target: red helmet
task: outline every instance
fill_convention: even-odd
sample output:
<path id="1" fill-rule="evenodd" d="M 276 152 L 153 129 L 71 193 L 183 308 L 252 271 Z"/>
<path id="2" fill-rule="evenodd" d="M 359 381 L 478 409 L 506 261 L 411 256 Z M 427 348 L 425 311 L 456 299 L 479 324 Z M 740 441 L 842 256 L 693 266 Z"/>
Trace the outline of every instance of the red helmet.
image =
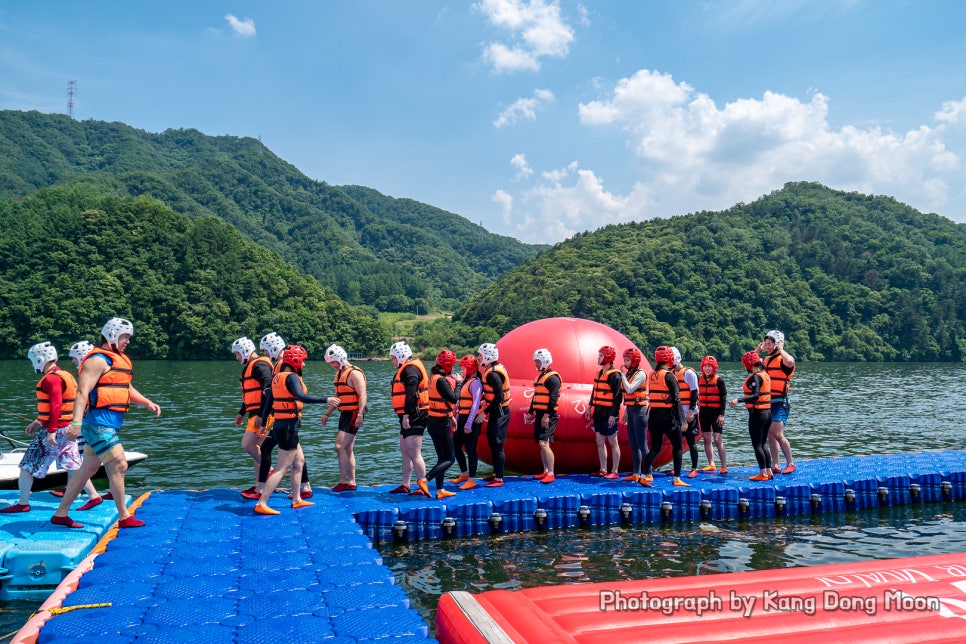
<path id="1" fill-rule="evenodd" d="M 656 363 L 663 363 L 667 365 L 672 365 L 674 361 L 674 357 L 672 349 L 668 346 L 663 345 L 656 348 L 654 356 Z"/>
<path id="2" fill-rule="evenodd" d="M 715 357 L 709 355 L 702 358 L 700 365 L 702 372 L 706 365 L 710 365 L 713 369 L 712 373 L 718 372 L 718 363 Z"/>
<path id="3" fill-rule="evenodd" d="M 460 366 L 465 377 L 469 377 L 476 373 L 479 369 L 479 365 L 475 356 L 471 355 L 464 355 L 460 361 Z"/>
<path id="4" fill-rule="evenodd" d="M 642 354 L 636 347 L 632 347 L 625 350 L 623 354 L 623 359 L 630 359 L 630 366 L 634 368 L 639 366 L 642 360 Z"/>
<path id="5" fill-rule="evenodd" d="M 455 353 L 449 350 L 445 350 L 440 351 L 436 358 L 436 364 L 443 369 L 446 374 L 450 374 L 457 360 Z"/>
<path id="6" fill-rule="evenodd" d="M 299 345 L 289 345 L 283 351 L 281 355 L 282 363 L 291 366 L 297 373 L 301 374 L 303 366 L 308 357 L 305 348 Z"/>
<path id="7" fill-rule="evenodd" d="M 749 351 L 743 355 L 741 361 L 748 372 L 751 372 L 755 366 L 763 362 L 757 351 Z"/>
<path id="8" fill-rule="evenodd" d="M 616 348 L 609 346 L 604 346 L 599 349 L 599 353 L 603 358 L 605 363 L 613 363 L 616 358 Z"/>

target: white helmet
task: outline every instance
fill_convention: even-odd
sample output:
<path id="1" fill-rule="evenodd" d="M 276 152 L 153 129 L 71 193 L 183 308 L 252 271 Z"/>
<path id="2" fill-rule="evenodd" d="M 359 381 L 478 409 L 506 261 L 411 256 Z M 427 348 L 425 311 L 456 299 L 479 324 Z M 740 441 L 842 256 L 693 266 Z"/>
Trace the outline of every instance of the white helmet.
<path id="1" fill-rule="evenodd" d="M 776 344 L 784 341 L 785 336 L 781 331 L 775 330 L 770 330 L 765 336 L 766 339 L 771 338 Z"/>
<path id="2" fill-rule="evenodd" d="M 682 359 L 682 355 L 680 351 L 677 347 L 672 346 L 671 349 L 673 356 L 673 365 L 671 366 L 676 366 L 681 363 Z"/>
<path id="3" fill-rule="evenodd" d="M 126 319 L 114 317 L 106 322 L 101 331 L 101 335 L 112 345 L 116 345 L 121 335 L 134 335 L 134 328 L 132 323 Z"/>
<path id="4" fill-rule="evenodd" d="M 533 353 L 533 361 L 539 361 L 541 370 L 548 368 L 552 362 L 552 357 L 550 351 L 545 348 L 540 348 Z"/>
<path id="5" fill-rule="evenodd" d="M 389 352 L 390 356 L 395 357 L 400 364 L 408 360 L 412 355 L 412 351 L 409 345 L 404 341 L 400 341 L 393 344 L 390 348 Z"/>
<path id="6" fill-rule="evenodd" d="M 247 361 L 251 355 L 255 352 L 256 349 L 253 341 L 246 336 L 244 336 L 237 339 L 231 344 L 231 352 L 241 354 L 243 360 Z"/>
<path id="7" fill-rule="evenodd" d="M 337 362 L 340 368 L 344 366 L 348 359 L 347 352 L 340 346 L 336 344 L 332 344 L 327 349 L 325 353 L 325 362 Z"/>
<path id="8" fill-rule="evenodd" d="M 52 361 L 57 361 L 58 357 L 56 349 L 48 341 L 31 346 L 26 355 L 32 362 L 37 373 L 43 373 L 43 369 L 45 365 Z"/>
<path id="9" fill-rule="evenodd" d="M 499 360 L 499 351 L 496 345 L 492 343 L 484 343 L 478 348 L 478 353 L 481 357 L 480 363 L 483 367 Z"/>
<path id="10" fill-rule="evenodd" d="M 91 343 L 85 340 L 82 340 L 72 345 L 69 350 L 69 355 L 72 359 L 76 360 L 78 364 L 83 361 L 87 354 L 95 348 Z"/>
<path id="11" fill-rule="evenodd" d="M 272 360 L 276 360 L 285 348 L 287 346 L 284 340 L 276 332 L 270 332 L 261 338 L 260 343 L 260 348 L 266 351 Z"/>

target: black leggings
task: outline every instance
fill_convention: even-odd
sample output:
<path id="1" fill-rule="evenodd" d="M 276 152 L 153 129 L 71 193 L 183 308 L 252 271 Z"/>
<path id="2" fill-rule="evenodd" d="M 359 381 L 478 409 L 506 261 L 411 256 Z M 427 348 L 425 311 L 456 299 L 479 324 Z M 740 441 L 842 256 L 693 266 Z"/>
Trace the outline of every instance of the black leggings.
<path id="1" fill-rule="evenodd" d="M 487 423 L 487 439 L 492 455 L 494 474 L 495 478 L 502 479 L 504 475 L 505 459 L 504 444 L 506 439 L 509 420 L 509 413 L 503 413 L 496 417 L 494 413 L 490 413 Z"/>
<path id="2" fill-rule="evenodd" d="M 682 433 L 689 447 L 689 452 L 691 460 L 691 470 L 697 469 L 699 454 L 696 444 L 697 438 L 700 432 L 698 429 L 698 420 L 697 415 L 694 415 L 692 423 L 688 423 L 688 428 Z M 691 432 L 692 427 L 696 430 L 695 434 Z"/>
<path id="3" fill-rule="evenodd" d="M 456 460 L 461 472 L 467 472 L 470 478 L 475 478 L 478 466 L 477 445 L 482 427 L 482 422 L 471 425 L 472 432 L 465 433 L 465 429 L 468 415 L 459 415 L 456 433 L 452 436 Z"/>
<path id="4" fill-rule="evenodd" d="M 270 430 L 267 435 L 263 440 L 260 447 L 260 466 L 258 478 L 258 483 L 263 483 L 267 481 L 272 464 L 272 453 L 278 443 Z M 301 481 L 304 484 L 309 483 L 309 476 L 307 462 L 303 466 Z"/>
<path id="5" fill-rule="evenodd" d="M 772 417 L 770 409 L 750 409 L 749 412 L 748 424 L 749 434 L 759 469 L 767 469 L 771 467 L 769 450 L 768 449 L 768 434 Z"/>
<path id="6" fill-rule="evenodd" d="M 430 480 L 435 479 L 436 489 L 441 490 L 444 486 L 444 475 L 454 461 L 454 447 L 450 428 L 450 418 L 430 417 L 427 424 L 427 430 L 432 440 L 437 457 L 437 462 L 432 469 L 428 471 L 426 477 Z"/>
<path id="7" fill-rule="evenodd" d="M 644 459 L 641 470 L 643 474 L 649 472 L 653 462 L 661 450 L 664 436 L 666 435 L 672 447 L 673 473 L 674 477 L 680 477 L 682 464 L 682 434 L 679 426 L 674 423 L 669 411 L 665 413 L 663 409 L 656 410 L 652 409 L 650 415 L 648 430 L 649 440 L 651 447 Z"/>

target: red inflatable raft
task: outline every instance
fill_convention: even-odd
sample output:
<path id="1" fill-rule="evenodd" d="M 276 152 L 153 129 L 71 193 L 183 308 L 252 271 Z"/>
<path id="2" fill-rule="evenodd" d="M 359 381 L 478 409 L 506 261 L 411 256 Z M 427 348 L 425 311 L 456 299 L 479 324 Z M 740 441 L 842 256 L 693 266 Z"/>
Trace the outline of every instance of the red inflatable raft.
<path id="1" fill-rule="evenodd" d="M 562 387 L 558 410 L 559 419 L 553 445 L 556 473 L 590 473 L 600 470 L 595 435 L 590 421 L 585 417 L 595 376 L 600 367 L 597 363 L 599 349 L 606 345 L 615 347 L 618 356 L 615 366 L 619 368 L 623 365 L 623 351 L 636 345 L 623 335 L 608 326 L 589 320 L 574 318 L 548 318 L 527 323 L 508 333 L 496 343 L 500 353 L 500 361 L 507 369 L 511 386 L 511 416 L 505 448 L 507 470 L 529 475 L 542 471 L 539 448 L 534 439 L 534 427 L 523 422 L 523 414 L 529 407 L 536 370 L 531 356 L 539 348 L 548 348 L 553 358 L 552 368 L 561 375 Z M 621 471 L 630 471 L 632 464 L 625 423 L 620 422 Z M 670 445 L 666 442 L 655 462 L 655 468 L 671 461 Z M 492 464 L 491 453 L 484 436 L 478 444 L 480 458 Z M 653 370 L 643 350 L 644 357 L 641 366 L 648 374 Z"/>
<path id="2" fill-rule="evenodd" d="M 526 643 L 567 642 L 580 644 L 714 642 L 768 643 L 785 642 L 911 643 L 966 642 L 966 553 L 689 577 L 534 588 L 515 592 L 500 590 L 474 595 L 464 592 L 447 593 L 439 601 L 435 634 L 440 643 Z"/>

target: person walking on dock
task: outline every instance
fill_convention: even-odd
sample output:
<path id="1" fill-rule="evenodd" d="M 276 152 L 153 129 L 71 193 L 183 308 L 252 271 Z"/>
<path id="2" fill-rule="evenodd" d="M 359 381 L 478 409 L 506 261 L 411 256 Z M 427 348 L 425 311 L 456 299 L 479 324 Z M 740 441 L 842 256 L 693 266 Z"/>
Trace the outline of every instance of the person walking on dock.
<path id="1" fill-rule="evenodd" d="M 321 423 L 324 427 L 336 407 L 340 412 L 338 427 L 335 442 L 339 471 L 339 483 L 332 488 L 333 492 L 353 491 L 357 490 L 356 477 L 356 463 L 353 449 L 357 432 L 363 427 L 364 417 L 367 407 L 367 380 L 363 371 L 349 362 L 347 352 L 341 346 L 334 344 L 328 347 L 325 354 L 325 360 L 336 372 L 334 378 L 335 393 L 339 401 L 338 405 L 331 404 L 322 417 Z"/>
<path id="2" fill-rule="evenodd" d="M 303 404 L 339 404 L 339 399 L 334 397 L 316 396 L 307 393 L 302 378 L 303 366 L 308 357 L 305 349 L 298 345 L 290 345 L 282 353 L 280 370 L 274 375 L 261 412 L 262 424 L 266 423 L 269 415 L 275 416 L 271 432 L 277 443 L 279 454 L 276 470 L 267 480 L 254 510 L 256 514 L 275 515 L 280 513 L 266 503 L 290 468 L 291 470 L 292 508 L 296 509 L 315 505 L 309 501 L 303 500 L 300 494 L 300 486 L 305 460 L 299 440 L 299 434 Z"/>
<path id="3" fill-rule="evenodd" d="M 727 400 L 727 390 L 723 379 L 718 372 L 718 364 L 715 357 L 709 355 L 702 358 L 701 365 L 701 373 L 698 380 L 699 406 L 699 425 L 702 435 L 706 455 L 709 464 L 702 470 L 706 472 L 720 471 L 721 474 L 727 474 L 727 458 L 723 438 L 725 404 Z M 714 451 L 716 447 L 721 467 L 719 471 L 715 464 Z"/>
<path id="4" fill-rule="evenodd" d="M 689 485 L 681 480 L 682 454 L 682 426 L 685 421 L 680 399 L 677 379 L 670 369 L 675 358 L 669 346 L 659 346 L 655 351 L 655 368 L 648 377 L 649 435 L 650 448 L 642 464 L 642 471 L 648 473 L 662 446 L 663 439 L 666 435 L 672 448 L 673 470 L 673 485 L 685 487 Z M 649 488 L 653 477 L 648 474 L 640 482 Z"/>
<path id="5" fill-rule="evenodd" d="M 460 476 L 450 481 L 463 490 L 471 489 L 477 486 L 475 479 L 478 466 L 477 445 L 483 424 L 476 422 L 482 397 L 482 381 L 477 358 L 472 355 L 465 355 L 460 359 L 460 364 L 463 380 L 459 390 L 459 399 L 457 407 L 457 427 L 453 437 L 455 457 L 460 468 Z"/>
<path id="6" fill-rule="evenodd" d="M 742 364 L 750 375 L 743 382 L 743 397 L 733 399 L 728 405 L 733 408 L 740 402 L 745 404 L 749 414 L 748 425 L 750 439 L 760 471 L 760 473 L 749 478 L 754 481 L 766 481 L 772 479 L 774 475 L 769 466 L 768 453 L 768 434 L 771 423 L 771 385 L 769 376 L 764 370 L 763 362 L 757 351 L 749 351 L 742 358 Z"/>
<path id="7" fill-rule="evenodd" d="M 494 343 L 482 343 L 478 350 L 477 358 L 483 370 L 482 378 L 483 388 L 483 418 L 485 418 L 487 438 L 493 461 L 493 478 L 484 487 L 500 487 L 504 485 L 503 481 L 505 462 L 504 445 L 506 441 L 510 417 L 510 385 L 507 370 L 499 361 L 499 349 Z M 478 414 L 477 421 L 482 417 Z"/>
<path id="8" fill-rule="evenodd" d="M 265 437 L 266 428 L 261 425 L 260 416 L 266 390 L 270 388 L 273 375 L 274 365 L 268 357 L 258 355 L 252 340 L 244 336 L 235 340 L 230 347 L 237 361 L 243 366 L 240 381 L 242 393 L 242 403 L 233 423 L 239 428 L 245 423 L 245 430 L 241 440 L 241 447 L 253 459 L 255 484 L 241 492 L 242 496 L 249 499 L 258 498 L 260 491 L 258 487 L 258 479 L 261 468 L 261 444 Z"/>
<path id="9" fill-rule="evenodd" d="M 624 351 L 623 358 L 624 362 L 621 380 L 623 389 L 623 400 L 625 408 L 625 422 L 627 427 L 629 443 L 632 453 L 632 473 L 621 480 L 639 482 L 646 473 L 642 471 L 642 462 L 648 451 L 647 438 L 648 415 L 647 410 L 647 374 L 640 366 L 642 359 L 642 354 L 635 346 Z"/>
<path id="10" fill-rule="evenodd" d="M 119 514 L 118 526 L 124 528 L 144 526 L 144 522 L 131 515 L 125 504 L 125 475 L 128 465 L 118 433 L 131 404 L 145 407 L 157 417 L 161 415 L 161 408 L 138 391 L 133 384 L 133 363 L 125 353 L 134 332 L 133 324 L 129 320 L 115 317 L 107 321 L 101 330 L 101 343 L 90 352 L 82 363 L 74 408 L 74 417 L 67 435 L 73 439 L 81 432 L 86 443 L 80 470 L 68 483 L 63 499 L 51 519 L 51 523 L 72 528 L 84 527 L 68 517 L 68 510 L 81 489 L 103 464 L 108 477 L 111 493 Z"/>
<path id="11" fill-rule="evenodd" d="M 452 432 L 456 424 L 454 412 L 458 399 L 455 390 L 457 382 L 451 371 L 456 363 L 456 356 L 454 352 L 445 349 L 438 353 L 434 366 L 430 369 L 429 392 L 429 403 L 427 427 L 438 461 L 427 474 L 426 479 L 435 481 L 436 500 L 454 496 L 454 492 L 444 489 L 446 471 L 453 463 L 455 459 Z"/>
<path id="12" fill-rule="evenodd" d="M 772 417 L 768 437 L 772 473 L 777 474 L 790 474 L 796 471 L 796 467 L 793 461 L 790 443 L 784 433 L 790 410 L 790 405 L 788 397 L 789 384 L 795 373 L 796 364 L 794 357 L 784 349 L 785 337 L 781 331 L 773 330 L 768 332 L 758 349 L 765 352 L 764 369 L 771 381 L 771 407 Z M 784 456 L 786 465 L 784 469 L 780 468 L 779 447 Z"/>
<path id="13" fill-rule="evenodd" d="M 21 459 L 18 482 L 19 496 L 18 503 L 0 509 L 0 513 L 21 513 L 31 511 L 29 501 L 34 480 L 45 478 L 51 465 L 55 462 L 73 478 L 82 462 L 77 441 L 66 436 L 73 418 L 77 384 L 73 375 L 57 366 L 58 355 L 56 350 L 48 341 L 31 346 L 26 355 L 33 364 L 35 371 L 42 376 L 36 387 L 38 416 L 25 429 L 26 435 L 34 437 Z M 99 505 L 102 500 L 89 480 L 85 486 L 89 499 L 79 510 L 86 511 Z"/>
<path id="14" fill-rule="evenodd" d="M 594 474 L 611 480 L 619 477 L 620 449 L 618 439 L 619 420 L 623 397 L 622 374 L 613 364 L 616 358 L 616 348 L 609 346 L 604 346 L 599 349 L 598 364 L 601 368 L 596 374 L 589 407 L 587 412 L 592 420 L 595 433 L 600 469 Z M 607 450 L 609 444 L 613 468 L 608 471 L 607 464 Z"/>
<path id="15" fill-rule="evenodd" d="M 533 353 L 534 366 L 539 371 L 534 383 L 534 389 L 529 409 L 525 417 L 527 423 L 534 422 L 534 437 L 540 449 L 543 472 L 532 477 L 545 485 L 555 482 L 554 465 L 554 454 L 551 447 L 558 422 L 558 406 L 562 382 L 558 373 L 552 369 L 552 355 L 548 349 L 540 348 Z"/>
<path id="16" fill-rule="evenodd" d="M 429 377 L 422 361 L 413 355 L 410 347 L 404 340 L 392 344 L 389 352 L 393 365 L 397 370 L 391 385 L 391 404 L 400 422 L 400 450 L 402 457 L 402 483 L 391 491 L 391 493 L 410 493 L 430 496 L 426 474 L 426 467 L 421 452 L 423 437 L 428 419 L 429 401 Z M 411 490 L 410 485 L 414 469 L 417 479 L 417 490 Z"/>

